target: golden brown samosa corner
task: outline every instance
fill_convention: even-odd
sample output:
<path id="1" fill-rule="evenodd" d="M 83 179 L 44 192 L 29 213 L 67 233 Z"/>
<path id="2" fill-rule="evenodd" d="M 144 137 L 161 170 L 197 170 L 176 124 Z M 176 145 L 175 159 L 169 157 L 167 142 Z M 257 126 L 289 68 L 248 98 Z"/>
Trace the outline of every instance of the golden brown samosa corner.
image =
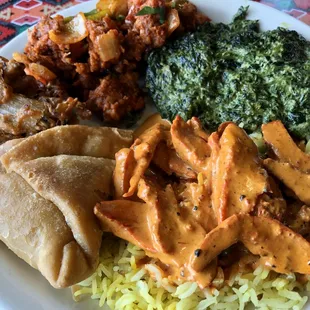
<path id="1" fill-rule="evenodd" d="M 32 266 L 40 271 L 54 287 L 58 288 L 70 286 L 84 279 L 93 273 L 98 263 L 102 233 L 93 212 L 94 205 L 112 193 L 111 183 L 115 162 L 102 156 L 113 157 L 117 148 L 127 147 L 131 144 L 130 132 L 125 132 L 125 139 L 119 131 L 100 128 L 91 128 L 83 126 L 65 126 L 57 129 L 54 128 L 20 141 L 17 145 L 5 146 L 1 147 L 2 152 L 8 151 L 0 158 L 8 160 L 7 173 L 3 168 L 0 172 L 0 239 L 16 254 Z M 74 135 L 81 131 L 86 132 L 80 140 Z M 105 145 L 96 144 L 105 141 Z M 113 138 L 117 145 L 113 144 Z"/>

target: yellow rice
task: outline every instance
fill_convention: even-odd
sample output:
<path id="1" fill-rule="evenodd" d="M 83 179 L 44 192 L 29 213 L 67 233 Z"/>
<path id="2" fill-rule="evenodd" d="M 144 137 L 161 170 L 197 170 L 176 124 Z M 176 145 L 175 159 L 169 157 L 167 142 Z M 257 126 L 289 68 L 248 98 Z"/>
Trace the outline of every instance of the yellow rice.
<path id="1" fill-rule="evenodd" d="M 251 304 L 257 309 L 291 309 L 296 310 L 303 309 L 308 299 L 302 292 L 310 291 L 310 282 L 303 286 L 297 281 L 295 275 L 280 275 L 259 267 L 252 273 L 238 274 L 227 282 L 221 289 L 205 290 L 200 290 L 195 283 L 187 282 L 176 285 L 171 284 L 167 279 L 162 278 L 160 270 L 153 264 L 148 264 L 142 267 L 137 267 L 136 262 L 145 256 L 144 251 L 133 245 L 117 238 L 109 236 L 104 238 L 100 259 L 100 264 L 94 274 L 74 288 L 74 297 L 79 298 L 86 295 L 98 301 L 100 308 L 106 304 L 112 309 L 138 310 L 143 309 L 149 310 L 156 309 L 178 310 L 228 309 L 242 309 Z M 151 279 L 147 270 L 151 272 L 153 276 Z"/>

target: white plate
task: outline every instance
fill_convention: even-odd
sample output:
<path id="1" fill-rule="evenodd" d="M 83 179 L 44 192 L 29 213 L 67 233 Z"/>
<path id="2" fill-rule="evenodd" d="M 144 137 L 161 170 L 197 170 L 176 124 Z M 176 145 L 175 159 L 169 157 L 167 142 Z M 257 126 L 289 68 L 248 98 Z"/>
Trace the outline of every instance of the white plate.
<path id="1" fill-rule="evenodd" d="M 60 290 L 56 290 L 52 288 L 39 272 L 33 269 L 7 249 L 5 245 L 0 242 L 0 310 L 14 310 L 18 309 L 29 310 L 37 310 L 42 309 L 46 310 L 83 309 L 91 310 L 98 308 L 96 303 L 89 300 L 78 303 L 72 302 L 70 289 Z M 310 27 L 294 18 L 269 7 L 258 3 L 244 0 L 192 0 L 202 12 L 206 13 L 211 19 L 217 22 L 229 22 L 238 9 L 242 5 L 249 5 L 249 19 L 260 19 L 261 30 L 269 30 L 281 26 L 296 30 L 310 41 Z M 13 52 L 22 52 L 27 40 L 27 33 L 25 32 L 14 39 L 8 44 L 0 50 L 0 55 L 5 57 L 10 58 Z M 86 12 L 92 10 L 95 6 L 96 1 L 91 1 L 69 8 L 59 13 L 65 16 L 73 15 L 79 12 Z M 310 305 L 306 308 L 310 309 Z"/>

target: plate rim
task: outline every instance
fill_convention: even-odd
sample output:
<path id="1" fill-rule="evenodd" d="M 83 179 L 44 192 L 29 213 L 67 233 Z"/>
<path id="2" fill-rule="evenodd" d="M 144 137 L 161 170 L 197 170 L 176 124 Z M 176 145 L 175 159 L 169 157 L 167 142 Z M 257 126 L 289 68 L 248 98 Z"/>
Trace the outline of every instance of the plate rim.
<path id="1" fill-rule="evenodd" d="M 275 14 L 283 16 L 283 20 L 289 21 L 293 24 L 301 26 L 303 28 L 310 30 L 310 26 L 295 18 L 287 14 L 276 9 L 261 3 L 251 1 L 251 3 L 247 0 L 209 0 L 211 2 L 215 3 L 219 1 L 230 3 L 232 1 L 240 3 L 240 5 L 251 5 L 255 11 L 255 7 L 259 6 L 259 7 L 263 6 L 267 10 L 271 12 L 270 14 Z M 60 14 L 66 16 L 78 13 L 80 11 L 88 11 L 93 6 L 94 8 L 98 0 L 90 0 L 70 7 L 53 14 L 54 15 Z M 7 54 L 9 53 L 5 52 L 12 49 L 12 45 L 15 49 L 19 44 L 19 40 L 23 41 L 27 36 L 28 30 L 33 28 L 35 26 L 31 26 L 10 41 L 4 46 L 0 50 L 0 55 Z M 0 292 L 0 309 L 13 309 L 14 305 L 15 304 L 3 302 L 2 304 L 1 297 L 1 290 Z M 77 308 L 73 301 L 70 300 L 71 304 L 70 309 Z M 22 296 L 20 298 L 28 298 L 25 292 L 24 297 Z M 15 285 L 19 284 L 17 279 L 14 283 Z M 199 0 L 201 3 L 208 0 Z M 80 308 L 78 309 L 85 309 L 85 305 Z M 49 307 L 45 307 L 41 309 L 50 309 Z M 60 309 L 68 309 L 65 304 L 65 307 Z M 4 268 L 0 266 L 0 272 Z M 42 279 L 42 281 L 44 280 L 43 276 L 39 275 Z M 1 245 L 7 247 L 0 241 Z M 309 300 L 306 304 L 310 305 Z M 10 251 L 9 249 L 5 249 L 5 251 Z M 310 41 L 310 33 L 308 39 Z M 17 256 L 13 252 L 12 255 Z M 25 261 L 21 263 L 26 264 Z M 32 272 L 36 272 L 34 269 Z M 32 289 L 35 290 L 35 287 Z M 88 309 L 88 303 L 87 306 Z M 4 306 L 4 308 L 1 307 Z"/>

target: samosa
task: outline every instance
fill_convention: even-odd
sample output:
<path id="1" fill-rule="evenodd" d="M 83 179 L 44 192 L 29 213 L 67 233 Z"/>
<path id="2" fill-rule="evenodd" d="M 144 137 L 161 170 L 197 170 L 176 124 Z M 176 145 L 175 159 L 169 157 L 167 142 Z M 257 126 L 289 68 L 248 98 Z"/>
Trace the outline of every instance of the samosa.
<path id="1" fill-rule="evenodd" d="M 58 127 L 41 132 L 28 138 L 9 141 L 0 147 L 2 166 L 0 170 L 0 239 L 16 254 L 32 266 L 40 271 L 55 288 L 68 287 L 86 278 L 93 273 L 98 264 L 102 233 L 93 211 L 94 205 L 112 195 L 112 177 L 115 164 L 114 160 L 115 152 L 122 148 L 130 146 L 132 140 L 130 131 L 119 130 L 110 128 L 74 125 Z"/>

